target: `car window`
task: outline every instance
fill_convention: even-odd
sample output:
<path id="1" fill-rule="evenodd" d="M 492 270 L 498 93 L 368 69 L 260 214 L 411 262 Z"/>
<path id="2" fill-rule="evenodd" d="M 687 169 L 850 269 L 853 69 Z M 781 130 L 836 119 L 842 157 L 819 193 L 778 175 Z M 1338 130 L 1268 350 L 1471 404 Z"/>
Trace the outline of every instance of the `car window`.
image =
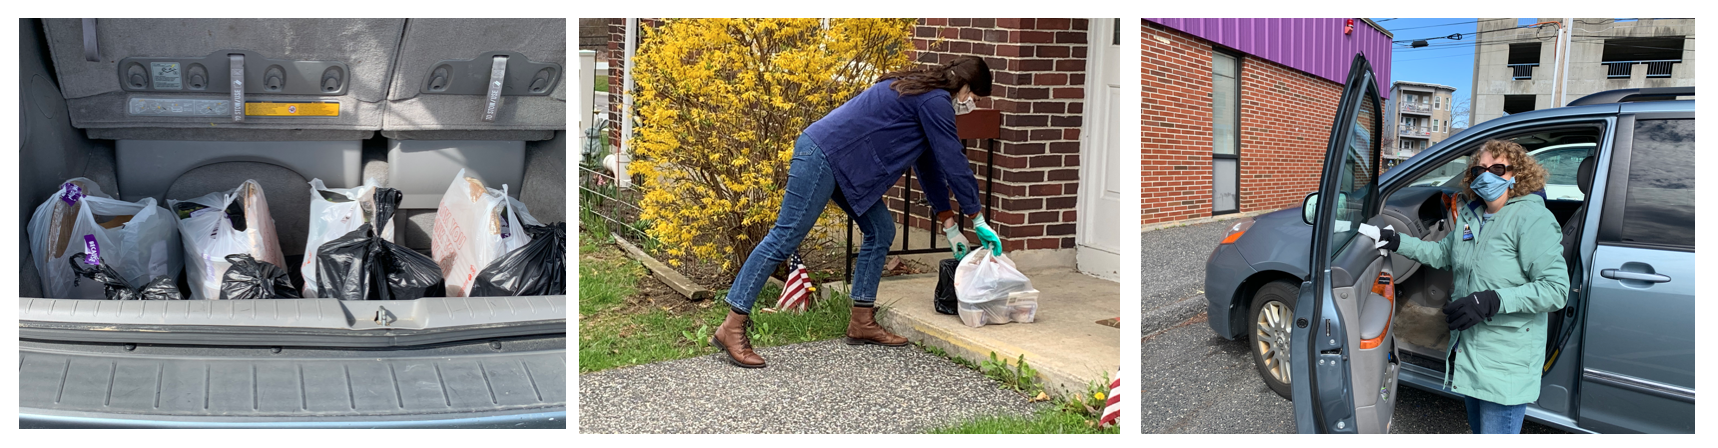
<path id="1" fill-rule="evenodd" d="M 1330 249 L 1333 256 L 1358 232 L 1357 224 L 1371 216 L 1367 206 L 1377 191 L 1377 178 L 1379 166 L 1373 148 L 1376 132 L 1374 128 L 1377 112 L 1375 104 L 1362 96 L 1352 123 L 1346 123 L 1350 136 L 1346 147 L 1338 149 L 1343 152 L 1343 161 L 1338 173 L 1339 178 L 1337 190 L 1338 198 Z"/>
<path id="2" fill-rule="evenodd" d="M 1621 233 L 1621 242 L 1695 247 L 1695 124 L 1693 119 L 1681 120 L 1641 120 L 1636 123 L 1630 159 Z"/>
<path id="3" fill-rule="evenodd" d="M 1580 191 L 1577 180 L 1580 163 L 1591 154 L 1594 145 L 1588 144 L 1577 145 L 1553 148 L 1534 152 L 1534 157 L 1547 172 L 1548 176 L 1545 188 L 1547 198 L 1551 200 L 1564 200 L 1581 201 L 1585 199 L 1585 194 Z"/>
<path id="4" fill-rule="evenodd" d="M 1442 186 L 1453 185 L 1449 182 L 1459 182 L 1461 174 L 1468 162 L 1467 156 L 1461 156 L 1447 163 L 1432 171 L 1420 176 L 1409 184 L 1411 186 Z"/>

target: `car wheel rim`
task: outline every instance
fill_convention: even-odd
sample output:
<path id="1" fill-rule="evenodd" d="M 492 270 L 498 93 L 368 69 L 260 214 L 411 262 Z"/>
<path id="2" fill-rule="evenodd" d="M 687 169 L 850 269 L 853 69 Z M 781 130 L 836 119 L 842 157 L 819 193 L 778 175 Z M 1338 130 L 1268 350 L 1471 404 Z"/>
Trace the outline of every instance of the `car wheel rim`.
<path id="1" fill-rule="evenodd" d="M 1269 301 L 1262 306 L 1255 324 L 1255 329 L 1257 344 L 1256 349 L 1265 370 L 1274 379 L 1284 384 L 1289 384 L 1289 340 L 1290 332 L 1289 323 L 1292 319 L 1292 310 L 1281 301 Z"/>

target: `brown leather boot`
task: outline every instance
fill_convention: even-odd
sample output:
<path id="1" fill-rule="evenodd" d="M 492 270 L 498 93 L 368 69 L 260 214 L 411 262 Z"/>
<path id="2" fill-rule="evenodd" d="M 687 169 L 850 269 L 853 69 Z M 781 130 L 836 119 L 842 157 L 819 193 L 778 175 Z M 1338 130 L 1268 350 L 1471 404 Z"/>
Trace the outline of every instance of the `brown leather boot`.
<path id="1" fill-rule="evenodd" d="M 754 352 L 748 333 L 751 326 L 751 322 L 748 315 L 740 314 L 730 310 L 724 321 L 715 331 L 710 341 L 711 345 L 724 353 L 731 364 L 745 368 L 761 368 L 766 367 L 765 360 L 759 355 Z"/>
<path id="2" fill-rule="evenodd" d="M 846 335 L 845 342 L 850 345 L 869 344 L 889 346 L 903 346 L 907 344 L 907 339 L 889 332 L 875 322 L 874 317 L 875 307 L 860 307 L 856 306 L 852 309 Z"/>

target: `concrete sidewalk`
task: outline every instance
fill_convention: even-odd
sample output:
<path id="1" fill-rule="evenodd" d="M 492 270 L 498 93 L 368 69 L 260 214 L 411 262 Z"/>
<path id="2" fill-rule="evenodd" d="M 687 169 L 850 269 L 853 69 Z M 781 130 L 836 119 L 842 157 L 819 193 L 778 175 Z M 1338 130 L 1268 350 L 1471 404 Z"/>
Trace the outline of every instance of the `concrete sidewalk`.
<path id="1" fill-rule="evenodd" d="M 1038 371 L 1047 389 L 1054 392 L 1083 393 L 1089 383 L 1100 383 L 1106 373 L 1113 378 L 1120 363 L 1120 330 L 1097 322 L 1120 317 L 1120 283 L 1089 276 L 1067 269 L 1024 271 L 1041 294 L 1039 310 L 1033 323 L 1014 323 L 973 328 L 965 326 L 956 316 L 939 314 L 934 311 L 934 290 L 938 279 L 935 273 L 884 278 L 879 287 L 878 302 L 887 306 L 878 316 L 880 322 L 895 333 L 943 349 L 952 355 L 975 361 L 987 359 L 993 351 L 1001 359 L 1012 360 L 1023 354 L 1031 367 Z"/>
<path id="2" fill-rule="evenodd" d="M 850 346 L 833 340 L 758 349 L 770 365 L 761 369 L 744 369 L 729 365 L 719 354 L 580 374 L 578 424 L 580 433 L 918 433 L 985 416 L 1030 416 L 1045 403 L 1026 403 L 1027 399 L 974 371 L 914 347 Z"/>

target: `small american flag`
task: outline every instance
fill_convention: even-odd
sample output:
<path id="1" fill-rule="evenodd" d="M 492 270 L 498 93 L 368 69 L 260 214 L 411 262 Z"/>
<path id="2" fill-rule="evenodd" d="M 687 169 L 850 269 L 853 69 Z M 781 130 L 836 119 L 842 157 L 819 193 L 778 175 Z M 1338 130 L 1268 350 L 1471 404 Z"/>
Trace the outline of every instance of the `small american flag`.
<path id="1" fill-rule="evenodd" d="M 775 311 L 793 311 L 797 313 L 803 313 L 808 306 L 811 296 L 811 292 L 816 289 L 812 287 L 806 268 L 801 257 L 795 252 L 789 261 L 788 275 L 783 288 L 782 294 L 778 299 Z"/>
<path id="2" fill-rule="evenodd" d="M 1119 378 L 1120 374 L 1118 370 L 1116 378 L 1112 380 L 1108 396 L 1105 402 L 1106 404 L 1098 424 L 1100 428 L 1107 425 L 1116 424 L 1121 408 L 1120 403 L 1120 390 L 1121 382 Z"/>

